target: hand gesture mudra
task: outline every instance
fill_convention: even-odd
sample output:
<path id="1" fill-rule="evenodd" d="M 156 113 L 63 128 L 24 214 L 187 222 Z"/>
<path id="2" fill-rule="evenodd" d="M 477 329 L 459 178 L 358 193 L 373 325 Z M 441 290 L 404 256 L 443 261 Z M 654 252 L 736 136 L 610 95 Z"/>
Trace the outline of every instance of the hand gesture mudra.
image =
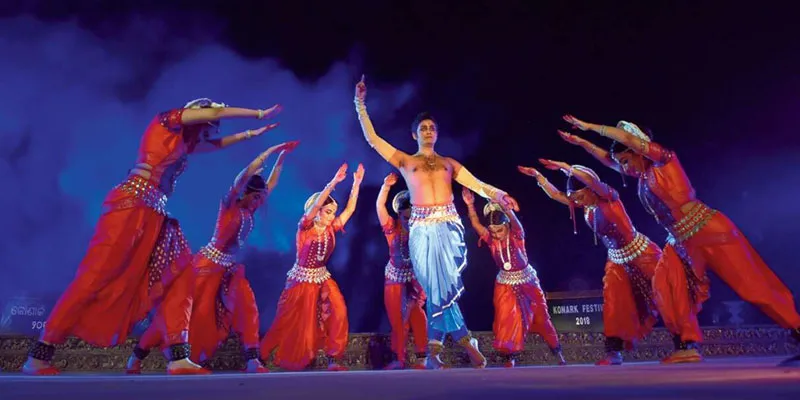
<path id="1" fill-rule="evenodd" d="M 292 141 L 284 143 L 283 143 L 281 148 L 280 150 L 287 153 L 292 151 L 299 145 L 300 141 Z"/>
<path id="2" fill-rule="evenodd" d="M 332 181 L 334 183 L 339 183 L 343 181 L 347 176 L 347 171 L 348 167 L 346 162 L 340 166 Z"/>
<path id="3" fill-rule="evenodd" d="M 567 114 L 562 117 L 564 121 L 570 124 L 576 129 L 578 129 L 582 131 L 585 131 L 589 129 L 589 124 L 571 115 Z"/>
<path id="4" fill-rule="evenodd" d="M 569 164 L 563 162 L 545 159 L 539 159 L 539 162 L 546 168 L 552 170 L 559 170 L 567 174 L 568 174 L 571 167 Z"/>
<path id="5" fill-rule="evenodd" d="M 366 97 L 367 92 L 367 88 L 365 82 L 365 77 L 366 76 L 362 75 L 361 80 L 356 84 L 355 89 L 355 98 L 361 101 L 364 101 Z"/>
<path id="6" fill-rule="evenodd" d="M 512 210 L 518 212 L 519 210 L 519 206 L 517 201 L 511 196 L 507 194 L 506 194 L 500 199 L 502 200 L 498 203 L 506 210 Z"/>
<path id="7" fill-rule="evenodd" d="M 537 178 L 542 175 L 539 171 L 532 167 L 518 166 L 517 168 L 519 172 L 523 174 L 532 177 Z"/>
<path id="8" fill-rule="evenodd" d="M 280 104 L 276 104 L 271 107 L 265 110 L 263 110 L 263 117 L 259 119 L 264 119 L 271 118 L 275 116 L 281 112 L 283 108 Z"/>
<path id="9" fill-rule="evenodd" d="M 462 198 L 465 204 L 469 205 L 473 205 L 474 203 L 474 195 L 471 190 L 466 187 L 462 187 Z"/>
<path id="10" fill-rule="evenodd" d="M 397 183 L 398 179 L 397 175 L 394 173 L 389 173 L 384 179 L 383 185 L 388 186 L 392 186 Z"/>
<path id="11" fill-rule="evenodd" d="M 249 130 L 248 129 L 249 134 L 248 138 L 254 138 L 260 136 L 266 132 L 276 128 L 280 125 L 277 123 L 273 123 L 260 128 Z"/>
<path id="12" fill-rule="evenodd" d="M 362 181 L 364 176 L 365 170 L 363 166 L 360 162 L 357 168 L 357 169 L 353 174 L 354 185 L 355 184 L 360 184 Z"/>
<path id="13" fill-rule="evenodd" d="M 585 140 L 580 137 L 561 130 L 556 131 L 562 139 L 568 143 L 575 145 L 580 145 L 583 140 Z"/>

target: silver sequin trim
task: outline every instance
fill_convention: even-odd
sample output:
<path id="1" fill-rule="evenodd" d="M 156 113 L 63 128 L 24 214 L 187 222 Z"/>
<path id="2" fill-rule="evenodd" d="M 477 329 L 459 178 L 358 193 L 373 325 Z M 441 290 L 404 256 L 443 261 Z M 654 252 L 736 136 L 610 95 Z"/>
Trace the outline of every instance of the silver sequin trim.
<path id="1" fill-rule="evenodd" d="M 411 215 L 409 222 L 410 225 L 419 224 L 433 224 L 447 222 L 453 222 L 460 221 L 460 218 L 453 203 L 445 205 L 417 207 L 419 206 L 412 206 Z"/>
<path id="2" fill-rule="evenodd" d="M 234 263 L 234 255 L 225 253 L 216 248 L 212 243 L 210 243 L 200 249 L 199 253 L 214 263 L 224 267 L 231 267 Z"/>
<path id="3" fill-rule="evenodd" d="M 163 215 L 167 216 L 166 208 L 168 197 L 159 189 L 147 180 L 140 176 L 136 175 L 130 175 L 125 181 L 117 186 L 118 189 L 125 193 L 133 195 L 136 201 L 142 203 L 148 207 Z M 119 204 L 114 208 L 124 208 L 129 205 Z M 128 206 L 134 206 L 132 204 Z"/>
<path id="4" fill-rule="evenodd" d="M 404 283 L 411 282 L 415 277 L 413 269 L 409 264 L 407 267 L 402 267 L 398 268 L 390 261 L 385 268 L 385 280 L 390 282 L 397 283 Z"/>
<path id="5" fill-rule="evenodd" d="M 681 220 L 672 225 L 669 230 L 670 234 L 668 240 L 670 243 L 686 241 L 700 231 L 713 217 L 717 211 L 698 201 Z"/>
<path id="6" fill-rule="evenodd" d="M 636 232 L 634 239 L 620 249 L 608 249 L 608 258 L 612 263 L 623 265 L 628 263 L 635 259 L 645 252 L 650 242 L 648 238 L 640 233 Z"/>
<path id="7" fill-rule="evenodd" d="M 291 280 L 299 282 L 319 284 L 323 283 L 329 279 L 331 279 L 331 275 L 325 266 L 314 268 L 307 268 L 295 264 L 287 273 L 287 278 Z"/>
<path id="8" fill-rule="evenodd" d="M 532 266 L 528 265 L 527 267 L 521 270 L 511 271 L 500 270 L 497 275 L 496 282 L 501 284 L 514 286 L 533 282 L 538 278 L 535 270 Z"/>

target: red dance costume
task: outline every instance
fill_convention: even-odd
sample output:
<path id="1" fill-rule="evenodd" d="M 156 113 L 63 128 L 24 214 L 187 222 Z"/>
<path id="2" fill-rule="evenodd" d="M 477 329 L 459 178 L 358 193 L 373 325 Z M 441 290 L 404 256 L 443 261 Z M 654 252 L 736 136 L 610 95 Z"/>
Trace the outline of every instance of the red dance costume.
<path id="1" fill-rule="evenodd" d="M 668 243 L 665 247 L 653 281 L 660 312 L 666 326 L 674 335 L 677 350 L 692 349 L 702 338 L 696 315 L 700 311 L 702 302 L 709 298 L 706 271 L 707 265 L 743 299 L 755 305 L 782 327 L 792 329 L 795 336 L 800 340 L 800 316 L 797 312 L 791 292 L 771 270 L 732 221 L 719 211 L 710 208 L 696 198 L 694 189 L 674 152 L 665 149 L 654 143 L 649 143 L 649 149 L 645 155 L 654 162 L 639 179 L 638 192 L 641 201 L 647 210 L 669 233 Z"/>
<path id="2" fill-rule="evenodd" d="M 192 360 L 207 365 L 217 349 L 229 336 L 231 331 L 237 334 L 243 347 L 246 361 L 259 358 L 259 316 L 254 294 L 245 276 L 244 266 L 235 262 L 235 255 L 244 245 L 253 227 L 253 215 L 251 211 L 242 207 L 235 201 L 229 206 L 223 201 L 220 208 L 214 234 L 210 242 L 195 254 L 192 273 L 182 274 L 181 279 L 187 281 L 187 285 L 194 284 L 194 292 L 189 329 Z M 134 352 L 135 360 L 143 360 L 153 347 L 165 348 L 170 344 L 164 342 L 162 330 L 165 322 L 163 315 L 159 312 L 156 316 L 153 324 L 142 337 Z M 140 373 L 141 362 L 134 362 L 129 365 L 128 373 Z M 255 372 L 267 372 L 266 368 L 260 367 Z"/>
<path id="3" fill-rule="evenodd" d="M 525 245 L 524 232 L 520 229 L 516 229 L 507 224 L 509 232 L 505 240 L 494 240 L 487 230 L 482 230 L 480 240 L 488 243 L 493 258 L 499 269 L 494 288 L 494 305 L 495 313 L 493 325 L 494 340 L 493 345 L 494 349 L 505 356 L 507 366 L 513 366 L 518 353 L 524 349 L 524 343 L 528 333 L 539 333 L 555 356 L 560 356 L 561 348 L 555 328 L 551 321 L 545 296 L 535 270 L 529 265 Z"/>
<path id="4" fill-rule="evenodd" d="M 145 317 L 154 306 L 160 303 L 167 289 L 181 291 L 187 290 L 172 284 L 191 262 L 191 253 L 177 220 L 167 216 L 166 209 L 167 198 L 173 191 L 177 178 L 184 170 L 188 156 L 193 150 L 196 142 L 186 143 L 185 127 L 181 122 L 183 108 L 158 114 L 149 124 L 140 143 L 137 167 L 149 169 L 150 178 L 131 174 L 108 194 L 103 204 L 103 209 L 87 251 L 75 277 L 53 308 L 39 342 L 35 343 L 30 352 L 30 358 L 49 364 L 52 359 L 55 345 L 64 343 L 68 336 L 76 336 L 90 344 L 102 347 L 114 346 L 124 342 L 134 325 Z M 167 310 L 171 332 L 182 332 L 188 328 L 186 304 Z M 26 365 L 22 371 L 32 374 L 57 374 L 54 367 L 33 368 Z"/>
<path id="5" fill-rule="evenodd" d="M 400 367 L 406 366 L 406 348 L 410 329 L 413 333 L 414 346 L 417 362 L 422 362 L 420 369 L 424 369 L 424 359 L 427 355 L 427 317 L 425 313 L 426 296 L 423 289 L 415 277 L 409 254 L 408 239 L 408 232 L 403 230 L 398 221 L 392 218 L 383 228 L 389 246 L 390 259 L 385 269 L 384 301 L 392 331 L 391 336 L 392 350 Z"/>
<path id="6" fill-rule="evenodd" d="M 608 200 L 600 199 L 597 204 L 584 207 L 584 219 L 596 235 L 600 237 L 608 251 L 608 258 L 606 263 L 603 290 L 604 305 L 603 310 L 604 334 L 606 338 L 606 357 L 602 360 L 598 361 L 596 365 L 615 365 L 623 363 L 621 352 L 625 347 L 631 348 L 635 342 L 649 334 L 657 321 L 657 314 L 651 282 L 661 255 L 661 249 L 647 237 L 636 231 L 620 199 L 617 191 L 609 187 L 611 196 Z"/>
<path id="7" fill-rule="evenodd" d="M 283 369 L 292 370 L 303 370 L 315 360 L 318 349 L 324 349 L 331 365 L 341 365 L 337 362 L 344 354 L 348 341 L 348 324 L 346 304 L 337 284 L 332 278 L 326 266 L 335 246 L 335 233 L 344 229 L 338 217 L 321 234 L 316 230 L 313 217 L 304 217 L 299 221 L 296 242 L 297 249 L 296 264 L 288 271 L 285 287 L 279 299 L 276 314 L 271 326 L 261 343 L 261 355 L 263 360 L 267 360 L 274 351 L 274 363 Z"/>

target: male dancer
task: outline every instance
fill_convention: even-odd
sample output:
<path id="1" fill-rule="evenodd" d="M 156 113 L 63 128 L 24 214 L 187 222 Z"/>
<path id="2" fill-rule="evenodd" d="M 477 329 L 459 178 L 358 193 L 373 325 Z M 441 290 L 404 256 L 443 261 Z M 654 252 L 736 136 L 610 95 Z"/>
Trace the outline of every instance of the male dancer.
<path id="1" fill-rule="evenodd" d="M 567 114 L 563 119 L 576 128 L 585 131 L 589 130 L 614 140 L 609 151 L 603 150 L 586 140 L 563 132 L 561 136 L 565 141 L 582 147 L 605 165 L 625 174 L 638 178 L 638 192 L 640 200 L 647 210 L 668 232 L 669 236 L 654 278 L 654 283 L 659 309 L 666 326 L 674 336 L 676 351 L 662 362 L 670 363 L 692 361 L 700 361 L 696 343 L 702 339 L 696 315 L 700 310 L 700 299 L 707 296 L 707 265 L 743 299 L 755 305 L 782 327 L 788 329 L 795 340 L 800 342 L 800 319 L 791 292 L 766 264 L 739 229 L 728 217 L 697 199 L 695 191 L 675 153 L 654 142 L 651 134 L 646 134 L 635 124 L 621 120 L 615 127 L 588 123 Z M 785 361 L 784 365 L 800 363 L 800 354 Z M 686 272 L 680 265 L 689 266 Z"/>
<path id="2" fill-rule="evenodd" d="M 386 203 L 390 189 L 398 180 L 397 174 L 391 173 L 385 178 L 376 201 L 376 209 L 378 218 L 389 245 L 390 259 L 385 269 L 384 301 L 391 328 L 391 347 L 397 359 L 385 369 L 401 369 L 406 367 L 406 350 L 409 327 L 413 332 L 414 343 L 417 356 L 417 364 L 412 367 L 416 369 L 424 369 L 427 341 L 427 319 L 424 308 L 426 300 L 425 294 L 420 284 L 415 277 L 409 254 L 408 238 L 409 234 L 408 226 L 411 210 L 409 192 L 404 190 L 396 194 L 392 202 L 392 207 L 398 218 L 392 218 L 386 207 Z"/>
<path id="3" fill-rule="evenodd" d="M 444 365 L 439 356 L 443 348 L 443 342 L 447 333 L 466 350 L 474 367 L 483 368 L 486 364 L 486 358 L 479 352 L 477 340 L 471 337 L 457 302 L 464 289 L 460 275 L 467 263 L 464 228 L 453 202 L 452 179 L 483 197 L 502 204 L 509 209 L 518 210 L 517 202 L 505 192 L 480 181 L 456 160 L 438 155 L 434 150 L 438 134 L 438 128 L 431 114 L 421 113 L 412 124 L 412 137 L 418 143 L 418 153 L 410 155 L 395 148 L 377 134 L 366 111 L 365 100 L 367 90 L 363 75 L 355 90 L 355 105 L 364 136 L 369 145 L 401 173 L 409 190 L 412 207 L 409 237 L 410 254 L 415 274 L 427 295 L 428 329 L 428 355 L 425 365 L 431 369 L 441 369 Z"/>
<path id="4" fill-rule="evenodd" d="M 227 339 L 231 330 L 237 333 L 244 350 L 246 365 L 245 372 L 254 373 L 268 372 L 259 359 L 259 316 L 253 291 L 244 275 L 244 266 L 235 262 L 236 254 L 241 250 L 254 226 L 254 213 L 262 206 L 278 183 L 285 156 L 297 146 L 297 141 L 272 146 L 257 157 L 237 175 L 228 193 L 222 198 L 214 232 L 210 242 L 194 256 L 192 274 L 183 274 L 177 279 L 191 279 L 194 287 L 191 318 L 189 326 L 189 343 L 191 347 L 191 360 L 203 365 L 210 361 L 220 344 Z M 141 364 L 153 348 L 159 347 L 166 348 L 162 331 L 165 327 L 164 314 L 158 309 L 153 322 L 134 349 L 126 367 L 127 374 L 141 374 Z M 274 152 L 280 152 L 267 181 L 261 175 L 266 161 Z"/>

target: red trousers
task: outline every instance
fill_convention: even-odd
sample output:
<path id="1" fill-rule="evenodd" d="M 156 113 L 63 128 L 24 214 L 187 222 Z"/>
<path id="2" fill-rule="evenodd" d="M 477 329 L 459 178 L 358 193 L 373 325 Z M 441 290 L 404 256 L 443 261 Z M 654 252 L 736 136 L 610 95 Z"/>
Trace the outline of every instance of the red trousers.
<path id="1" fill-rule="evenodd" d="M 191 359 L 199 363 L 212 358 L 217 349 L 228 337 L 231 331 L 237 333 L 244 348 L 256 348 L 259 343 L 259 316 L 254 294 L 244 274 L 244 266 L 238 265 L 230 272 L 226 272 L 224 268 L 201 255 L 196 255 L 193 274 L 186 274 L 195 277 L 194 293 L 187 337 L 191 348 Z M 165 335 L 164 327 L 173 327 L 173 332 L 178 325 L 166 319 L 159 308 L 153 323 L 141 338 L 138 347 L 147 350 L 158 347 L 164 349 L 170 345 L 183 342 L 168 342 L 169 335 Z"/>
<path id="2" fill-rule="evenodd" d="M 736 292 L 742 299 L 755 305 L 779 325 L 785 328 L 800 328 L 800 319 L 791 292 L 770 269 L 731 220 L 718 211 L 701 230 L 687 240 L 677 245 L 667 245 L 657 268 L 654 283 L 660 312 L 666 327 L 684 341 L 700 342 L 703 337 L 696 317 L 703 301 L 709 298 L 706 271 L 707 266 Z M 687 261 L 692 265 L 690 270 L 683 265 Z M 694 293 L 686 287 L 694 287 Z"/>
<path id="3" fill-rule="evenodd" d="M 384 301 L 391 328 L 391 347 L 396 356 L 398 361 L 406 362 L 406 348 L 410 329 L 413 333 L 415 352 L 419 353 L 426 352 L 428 340 L 427 333 L 427 318 L 425 312 L 425 306 L 426 298 L 423 290 L 417 280 L 406 283 L 400 283 L 386 282 L 384 289 Z"/>
<path id="4" fill-rule="evenodd" d="M 289 370 L 301 370 L 307 367 L 316 357 L 318 350 L 322 348 L 329 357 L 340 358 L 344 354 L 348 341 L 348 324 L 346 304 L 337 284 L 333 279 L 328 279 L 320 284 L 288 280 L 279 300 L 275 317 L 269 330 L 262 340 L 260 350 L 262 359 L 267 360 L 274 350 L 275 354 L 274 363 L 283 368 Z"/>
<path id="5" fill-rule="evenodd" d="M 523 350 L 526 336 L 530 332 L 539 334 L 551 349 L 558 347 L 559 343 L 557 332 L 551 321 L 544 293 L 537 279 L 533 282 L 516 285 L 509 285 L 495 282 L 494 293 L 494 305 L 495 313 L 493 325 L 493 332 L 495 336 L 493 347 L 497 352 L 505 354 L 517 353 Z"/>
<path id="6" fill-rule="evenodd" d="M 651 284 L 661 252 L 657 245 L 651 242 L 643 254 L 628 263 L 627 267 L 630 271 L 626 270 L 626 266 L 607 261 L 603 281 L 603 296 L 604 300 L 603 311 L 604 335 L 609 338 L 613 337 L 621 339 L 629 346 L 648 335 L 657 321 L 654 298 Z"/>
<path id="7" fill-rule="evenodd" d="M 154 305 L 160 303 L 164 291 L 191 262 L 191 254 L 177 221 L 166 217 L 143 205 L 130 206 L 133 196 L 117 188 L 109 193 L 103 205 L 105 210 L 98 222 L 86 253 L 73 280 L 59 299 L 50 314 L 40 340 L 53 344 L 63 344 L 68 336 L 73 335 L 95 346 L 104 347 L 118 345 L 126 340 L 134 325 L 144 318 Z"/>

